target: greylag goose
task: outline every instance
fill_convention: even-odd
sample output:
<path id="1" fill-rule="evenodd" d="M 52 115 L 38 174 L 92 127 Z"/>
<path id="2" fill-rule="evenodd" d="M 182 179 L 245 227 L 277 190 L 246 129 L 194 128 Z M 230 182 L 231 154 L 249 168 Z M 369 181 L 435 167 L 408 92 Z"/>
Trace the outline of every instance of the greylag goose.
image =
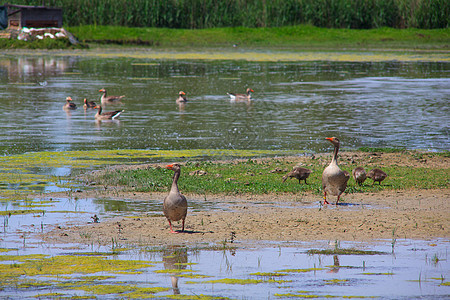
<path id="1" fill-rule="evenodd" d="M 101 103 L 102 105 L 116 103 L 122 101 L 120 100 L 126 96 L 107 96 L 107 93 L 105 89 L 100 89 L 99 92 L 103 94 L 101 98 Z"/>
<path id="2" fill-rule="evenodd" d="M 246 93 L 247 94 L 231 93 L 227 93 L 230 97 L 231 100 L 251 100 L 251 93 L 255 91 L 254 90 L 250 88 L 247 88 Z"/>
<path id="3" fill-rule="evenodd" d="M 124 110 L 120 110 L 107 112 L 102 112 L 102 106 L 100 105 L 93 107 L 98 109 L 97 115 L 96 113 L 95 118 L 97 120 L 114 120 L 119 117 Z"/>
<path id="4" fill-rule="evenodd" d="M 173 180 L 169 194 L 165 198 L 163 202 L 163 212 L 169 223 L 171 233 L 176 233 L 172 227 L 172 221 L 177 221 L 182 220 L 182 228 L 181 232 L 185 231 L 184 230 L 185 222 L 188 207 L 186 197 L 180 193 L 177 183 L 181 173 L 181 166 L 177 163 L 166 165 L 167 169 L 174 171 Z"/>
<path id="5" fill-rule="evenodd" d="M 358 185 L 362 185 L 366 179 L 367 177 L 365 169 L 362 167 L 356 167 L 356 168 L 352 170 L 352 174 L 354 179 L 358 184 Z"/>
<path id="6" fill-rule="evenodd" d="M 288 177 L 290 178 L 294 178 L 298 179 L 300 185 L 302 179 L 303 180 L 305 181 L 305 184 L 307 184 L 306 180 L 309 176 L 311 174 L 311 170 L 306 168 L 296 166 L 292 168 L 294 169 L 283 177 L 283 182 L 285 182 Z"/>
<path id="7" fill-rule="evenodd" d="M 181 104 L 186 103 L 187 101 L 187 99 L 185 95 L 186 95 L 185 92 L 181 91 L 179 93 L 179 97 L 177 98 L 176 103 Z"/>
<path id="8" fill-rule="evenodd" d="M 77 107 L 75 103 L 71 102 L 72 100 L 71 96 L 66 98 L 66 102 L 63 106 L 63 109 L 66 110 L 75 110 Z"/>
<path id="9" fill-rule="evenodd" d="M 324 195 L 324 204 L 329 204 L 326 198 L 330 194 L 337 197 L 336 205 L 338 204 L 340 197 L 347 187 L 347 183 L 349 179 L 350 175 L 347 171 L 344 171 L 340 169 L 337 163 L 337 158 L 340 145 L 339 139 L 335 137 L 327 138 L 334 146 L 334 152 L 332 160 L 328 166 L 324 170 L 322 176 L 322 187 Z"/>
<path id="10" fill-rule="evenodd" d="M 84 103 L 83 107 L 86 111 L 89 108 L 94 108 L 96 107 L 96 103 L 92 101 L 88 101 L 85 97 L 84 99 Z"/>
<path id="11" fill-rule="evenodd" d="M 377 168 L 374 168 L 368 172 L 367 177 L 372 179 L 373 181 L 373 185 L 377 180 L 381 186 L 381 182 L 387 177 L 387 174 L 383 171 Z"/>

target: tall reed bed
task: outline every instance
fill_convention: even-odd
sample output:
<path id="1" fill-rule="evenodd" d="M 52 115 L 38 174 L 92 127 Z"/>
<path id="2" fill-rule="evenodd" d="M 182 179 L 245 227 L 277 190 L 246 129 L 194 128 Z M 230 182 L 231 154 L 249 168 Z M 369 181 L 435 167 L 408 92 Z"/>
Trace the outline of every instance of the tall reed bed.
<path id="1" fill-rule="evenodd" d="M 320 27 L 339 28 L 353 28 L 362 29 L 377 28 L 385 26 L 397 28 L 415 27 L 426 29 L 449 27 L 450 9 L 449 0 L 219 0 L 68 0 L 45 0 L 45 5 L 55 7 L 62 7 L 64 11 L 64 22 L 66 26 L 95 25 L 113 25 L 135 27 L 159 27 L 197 29 L 219 27 L 271 27 L 308 24 Z M 13 4 L 42 5 L 43 0 L 15 0 Z"/>

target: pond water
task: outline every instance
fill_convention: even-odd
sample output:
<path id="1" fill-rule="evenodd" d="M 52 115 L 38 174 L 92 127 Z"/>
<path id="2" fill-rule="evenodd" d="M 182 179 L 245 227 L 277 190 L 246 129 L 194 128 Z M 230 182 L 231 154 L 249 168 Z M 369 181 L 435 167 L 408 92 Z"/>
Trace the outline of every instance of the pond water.
<path id="1" fill-rule="evenodd" d="M 4 159 L 4 172 L 18 178 L 19 184 L 4 183 L 2 190 L 18 192 L 0 203 L 2 221 L 0 241 L 0 298 L 42 298 L 92 295 L 105 299 L 152 296 L 148 294 L 131 295 L 139 288 L 164 288 L 155 295 L 168 298 L 171 294 L 222 296 L 237 299 L 275 299 L 308 297 L 339 298 L 350 296 L 389 298 L 446 298 L 449 294 L 448 240 L 419 241 L 399 240 L 368 243 L 333 241 L 274 243 L 272 247 L 259 246 L 220 250 L 204 245 L 198 249 L 175 245 L 169 249 L 151 249 L 129 245 L 96 246 L 92 245 L 54 245 L 36 239 L 35 235 L 55 226 L 90 222 L 95 213 L 102 219 L 145 212 L 161 215 L 161 199 L 145 202 L 111 198 L 75 199 L 70 188 L 62 188 L 39 177 L 49 175 L 58 177 L 61 184 L 77 165 L 90 163 L 67 160 L 47 152 L 12 159 L 11 155 L 45 151 L 105 150 L 117 149 L 187 150 L 198 149 L 278 150 L 316 152 L 330 151 L 330 144 L 323 139 L 327 136 L 339 136 L 344 148 L 387 147 L 440 151 L 449 149 L 449 113 L 450 85 L 448 62 L 380 61 L 373 62 L 311 61 L 278 62 L 274 61 L 159 59 L 127 57 L 25 55 L 1 54 L 0 59 L 0 119 L 0 153 Z M 153 265 L 140 268 L 140 273 L 127 273 L 128 269 L 115 272 L 107 269 L 85 274 L 63 270 L 55 275 L 17 276 L 17 282 L 7 276 L 21 264 L 45 266 L 62 257 L 69 259 L 76 255 L 74 267 L 85 270 L 83 263 L 85 256 L 96 256 L 99 261 L 106 260 L 112 265 L 121 261 L 145 261 Z M 125 109 L 119 121 L 95 122 L 95 110 L 82 110 L 83 98 L 99 102 L 99 88 L 106 88 L 111 95 L 126 95 L 122 105 L 108 106 L 106 110 Z M 349 255 L 308 254 L 307 249 L 351 248 L 381 251 L 378 255 L 353 254 Z M 226 92 L 243 92 L 249 86 L 255 91 L 252 103 L 230 102 Z M 26 181 L 39 182 L 40 195 L 21 196 L 19 189 L 27 190 Z M 212 203 L 190 201 L 193 210 L 229 209 Z M 69 113 L 61 109 L 68 95 L 80 108 Z M 175 102 L 179 90 L 185 91 L 189 100 L 185 106 L 178 107 Z M 48 199 L 45 192 L 66 191 L 67 197 Z M 159 161 L 164 158 L 146 156 L 142 162 Z M 189 271 L 185 276 L 170 269 Z M 14 210 L 23 210 L 18 215 L 5 213 Z M 31 166 L 26 165 L 27 158 L 37 162 Z M 124 289 L 113 292 L 118 285 Z"/>
<path id="2" fill-rule="evenodd" d="M 81 296 L 93 296 L 99 299 L 138 298 L 152 297 L 152 293 L 145 289 L 156 289 L 154 296 L 166 298 L 179 294 L 194 298 L 201 295 L 231 299 L 264 299 L 372 297 L 380 299 L 409 299 L 413 298 L 446 299 L 450 292 L 448 281 L 450 274 L 450 265 L 448 261 L 449 240 L 441 239 L 423 241 L 402 239 L 367 242 L 327 241 L 304 242 L 300 241 L 278 242 L 249 245 L 236 241 L 214 247 L 205 243 L 190 247 L 175 244 L 162 248 L 147 246 L 129 245 L 119 239 L 106 246 L 99 246 L 91 243 L 81 244 L 53 244 L 36 239 L 34 234 L 44 232 L 53 226 L 92 222 L 91 215 L 98 214 L 101 222 L 116 215 L 129 216 L 143 211 L 142 202 L 128 199 L 80 199 L 69 198 L 45 198 L 37 208 L 45 209 L 46 213 L 4 216 L 0 244 L 1 255 L 0 278 L 3 287 L 0 291 L 0 298 L 17 299 L 53 298 Z M 21 277 L 16 281 L 6 275 L 22 264 L 23 272 L 35 275 Z M 161 215 L 159 200 L 149 201 L 145 211 Z M 144 262 L 145 266 L 114 269 L 122 262 Z M 321 251 L 328 250 L 336 253 L 309 253 L 314 250 Z M 358 249 L 358 251 L 344 254 L 337 251 Z M 192 201 L 193 209 L 206 209 Z M 208 210 L 224 209 L 215 205 L 209 205 Z M 102 266 L 97 269 L 86 266 L 92 263 Z M 9 210 L 19 208 L 12 204 Z M 60 261 L 61 266 L 55 265 L 55 261 Z"/>
<path id="3" fill-rule="evenodd" d="M 0 117 L 2 121 L 0 125 L 0 154 L 13 154 L 37 151 L 107 149 L 279 149 L 316 152 L 328 151 L 329 146 L 324 137 L 339 136 L 344 148 L 373 147 L 395 147 L 411 149 L 446 150 L 450 148 L 449 136 L 450 64 L 446 62 L 339 62 L 325 61 L 273 62 L 178 60 L 163 60 L 129 57 L 115 57 L 111 58 L 74 56 L 0 55 Z M 81 104 L 84 98 L 98 102 L 100 88 L 106 88 L 109 95 L 126 95 L 123 105 L 105 108 L 108 110 L 125 109 L 118 122 L 94 122 L 95 110 L 84 111 Z M 230 102 L 226 92 L 244 92 L 247 87 L 254 89 L 254 100 L 251 104 Z M 69 113 L 61 110 L 67 96 L 71 97 L 79 108 Z M 178 107 L 175 102 L 179 90 L 185 91 L 189 102 L 183 107 Z"/>

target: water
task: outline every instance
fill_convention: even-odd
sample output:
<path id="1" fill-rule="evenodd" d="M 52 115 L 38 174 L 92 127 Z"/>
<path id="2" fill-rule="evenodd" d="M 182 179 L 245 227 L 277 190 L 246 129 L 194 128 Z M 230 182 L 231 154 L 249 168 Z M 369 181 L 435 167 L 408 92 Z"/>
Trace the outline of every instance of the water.
<path id="1" fill-rule="evenodd" d="M 113 58 L 70 56 L 51 56 L 1 55 L 0 60 L 0 102 L 2 106 L 0 132 L 2 154 L 14 154 L 35 151 L 113 149 L 279 149 L 325 152 L 329 147 L 323 137 L 339 136 L 344 148 L 373 147 L 395 147 L 411 149 L 449 150 L 449 107 L 450 91 L 449 64 L 445 62 L 268 62 L 179 60 L 158 60 L 121 57 Z M 105 108 L 107 110 L 126 109 L 119 122 L 94 122 L 94 110 L 83 111 L 82 104 L 84 98 L 99 102 L 99 88 L 106 88 L 109 95 L 126 95 L 123 105 Z M 247 86 L 253 88 L 255 100 L 250 104 L 230 102 L 226 92 L 243 92 Z M 71 96 L 80 108 L 68 114 L 61 109 L 67 96 Z M 185 91 L 190 102 L 181 108 L 174 103 L 179 90 Z"/>
<path id="2" fill-rule="evenodd" d="M 50 297 L 50 293 L 56 293 L 60 297 L 91 295 L 104 299 L 129 298 L 128 294 L 139 287 L 167 288 L 154 296 L 167 297 L 176 293 L 193 297 L 204 295 L 234 299 L 280 299 L 304 296 L 323 298 L 336 297 L 375 297 L 381 299 L 447 299 L 449 294 L 448 279 L 450 275 L 450 265 L 448 261 L 448 240 L 442 239 L 423 241 L 403 239 L 366 242 L 326 241 L 304 242 L 300 241 L 278 242 L 260 244 L 253 242 L 250 246 L 239 241 L 226 245 L 235 249 L 222 250 L 202 245 L 191 247 L 180 245 L 170 245 L 156 251 L 152 248 L 126 244 L 126 241 L 118 241 L 117 245 L 101 246 L 93 244 L 55 244 L 37 239 L 34 234 L 44 232 L 56 225 L 64 227 L 92 221 L 91 217 L 96 212 L 102 221 L 112 217 L 139 214 L 143 211 L 161 215 L 160 200 L 149 200 L 144 202 L 128 199 L 81 199 L 63 198 L 44 198 L 42 204 L 46 214 L 36 214 L 4 216 L 0 244 L 1 249 L 8 248 L 10 252 L 2 252 L 0 270 L 11 270 L 10 265 L 21 263 L 16 256 L 43 254 L 50 258 L 78 256 L 81 264 L 74 271 L 69 268 L 55 276 L 23 276 L 16 285 L 6 281 L 0 291 L 0 297 L 12 299 L 34 299 L 38 294 L 42 298 Z M 82 264 L 83 257 L 102 257 L 111 263 L 126 260 L 149 262 L 151 266 L 129 270 L 133 273 L 111 271 L 107 269 L 97 272 L 88 272 L 89 268 Z M 343 255 L 308 254 L 307 250 L 352 249 L 378 251 L 382 254 L 372 255 L 357 254 Z M 46 265 L 45 258 L 30 258 L 34 265 Z M 110 286 L 106 294 L 94 288 L 104 285 Z M 120 286 L 125 292 L 113 292 L 113 286 Z M 104 278 L 85 280 L 90 276 L 109 276 Z M 190 201 L 194 208 L 203 210 L 195 201 Z M 211 204 L 207 210 L 224 209 Z M 123 248 L 112 255 L 114 247 Z M 18 209 L 12 203 L 10 209 Z M 1 265 L 6 265 L 8 269 L 2 269 Z M 246 280 L 260 280 L 254 283 Z M 177 274 L 174 270 L 184 271 Z"/>
<path id="3" fill-rule="evenodd" d="M 114 58 L 71 56 L 4 55 L 0 55 L 0 119 L 0 154 L 5 155 L 44 151 L 130 149 L 243 149 L 329 151 L 330 144 L 323 139 L 327 136 L 339 136 L 345 148 L 372 147 L 395 147 L 411 149 L 448 150 L 450 81 L 448 62 L 272 62 L 173 60 L 128 57 Z M 171 248 L 156 252 L 134 245 L 106 258 L 112 260 L 136 260 L 155 261 L 155 266 L 144 268 L 140 274 L 123 274 L 106 271 L 93 274 L 112 276 L 108 279 L 95 281 L 92 285 L 108 284 L 129 287 L 164 287 L 170 290 L 155 295 L 168 296 L 172 294 L 224 296 L 236 299 L 279 299 L 305 295 L 322 297 L 369 296 L 384 298 L 446 298 L 450 294 L 448 285 L 441 285 L 449 279 L 448 240 L 428 241 L 396 240 L 394 249 L 391 241 L 376 241 L 369 243 L 338 241 L 339 247 L 383 251 L 384 255 L 307 255 L 307 249 L 329 249 L 336 246 L 335 241 L 273 243 L 272 247 L 255 244 L 233 250 L 201 249 L 175 245 Z M 77 199 L 76 194 L 72 197 L 51 198 L 35 195 L 25 199 L 19 195 L 0 203 L 1 211 L 35 209 L 34 213 L 2 216 L 0 247 L 11 250 L 2 254 L 2 265 L 17 264 L 13 255 L 45 254 L 50 257 L 76 255 L 88 252 L 110 252 L 114 246 L 54 244 L 44 242 L 34 236 L 57 225 L 66 226 L 91 222 L 95 213 L 103 220 L 111 217 L 137 215 L 144 212 L 161 215 L 161 199 L 142 201 L 109 198 Z M 85 285 L 78 273 L 53 277 L 39 276 L 22 276 L 21 280 L 51 281 L 51 286 L 38 286 L 0 285 L 0 297 L 21 299 L 49 293 L 71 296 L 90 295 L 85 291 L 72 288 Z M 83 97 L 99 102 L 99 88 L 106 88 L 110 94 L 126 95 L 123 105 L 110 107 L 106 109 L 126 109 L 119 122 L 94 122 L 95 111 L 82 109 Z M 173 274 L 154 272 L 179 267 L 209 277 L 191 279 L 179 276 L 177 289 L 173 287 Z M 250 104 L 229 102 L 226 92 L 243 92 L 247 86 L 253 88 L 255 100 Z M 71 164 L 29 169 L 31 174 L 71 175 Z M 210 203 L 190 201 L 191 210 L 224 210 L 229 208 Z M 206 282 L 224 279 L 256 279 L 264 282 L 243 285 Z M 63 112 L 62 107 L 67 96 L 71 96 L 80 108 L 70 113 Z M 184 108 L 174 104 L 179 90 L 185 91 L 190 101 Z M 41 192 L 66 190 L 47 183 Z M 99 295 L 103 299 L 129 297 L 125 294 Z M 187 264 L 176 267 L 168 258 L 173 256 Z M 256 273 L 287 273 L 280 277 L 256 275 Z M 311 269 L 306 272 L 290 272 L 285 269 Z M 279 283 L 267 282 L 268 279 L 285 280 Z M 13 189 L 23 188 L 18 185 L 7 187 Z"/>

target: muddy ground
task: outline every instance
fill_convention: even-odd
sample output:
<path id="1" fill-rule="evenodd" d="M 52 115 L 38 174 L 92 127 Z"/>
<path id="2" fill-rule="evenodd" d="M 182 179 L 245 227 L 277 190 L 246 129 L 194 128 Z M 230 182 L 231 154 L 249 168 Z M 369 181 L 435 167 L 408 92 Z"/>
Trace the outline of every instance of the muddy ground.
<path id="1" fill-rule="evenodd" d="M 302 241 L 325 240 L 366 241 L 374 239 L 420 239 L 424 240 L 439 237 L 449 238 L 450 212 L 449 208 L 450 189 L 442 190 L 387 191 L 376 193 L 346 195 L 344 204 L 337 207 L 333 205 L 321 206 L 317 195 L 274 195 L 235 197 L 225 196 L 209 196 L 206 201 L 220 203 L 221 209 L 212 209 L 208 211 L 189 211 L 186 221 L 186 233 L 170 234 L 168 222 L 162 214 L 144 214 L 138 217 L 121 217 L 114 219 L 99 219 L 100 223 L 82 224 L 67 226 L 61 225 L 45 235 L 44 239 L 54 242 L 69 242 L 103 244 L 111 244 L 112 239 L 121 244 L 135 244 L 155 246 L 177 244 L 190 244 L 234 242 L 248 243 L 254 241 Z M 163 194 L 144 194 L 122 193 L 123 198 L 142 200 L 164 198 Z M 189 195 L 187 199 L 201 203 L 205 199 Z M 181 229 L 181 224 L 175 224 L 175 229 Z"/>
<path id="2" fill-rule="evenodd" d="M 214 195 L 186 195 L 190 203 L 207 204 L 215 207 L 208 210 L 195 210 L 190 207 L 186 221 L 186 229 L 184 233 L 170 234 L 168 222 L 161 213 L 152 213 L 114 218 L 101 218 L 98 223 L 88 222 L 81 224 L 61 225 L 44 234 L 43 238 L 48 241 L 110 245 L 113 240 L 120 245 L 133 244 L 156 246 L 175 244 L 195 245 L 233 243 L 237 244 L 268 243 L 275 241 L 303 241 L 326 240 L 365 241 L 376 239 L 414 239 L 449 238 L 450 214 L 450 188 L 435 190 L 387 190 L 379 192 L 344 194 L 342 205 L 322 205 L 320 196 L 314 193 L 271 195 L 246 195 L 236 196 Z M 341 162 L 357 159 L 367 162 L 375 159 L 378 165 L 405 165 L 413 167 L 449 167 L 449 159 L 444 157 L 413 158 L 399 154 L 342 153 Z M 150 199 L 164 199 L 166 193 L 140 193 L 111 191 L 100 189 L 96 191 L 81 191 L 77 198 L 100 197 L 109 197 L 113 199 L 131 199 L 135 201 L 146 201 Z M 181 229 L 181 223 L 175 223 L 175 230 Z M 308 158 L 295 158 L 299 160 Z"/>

